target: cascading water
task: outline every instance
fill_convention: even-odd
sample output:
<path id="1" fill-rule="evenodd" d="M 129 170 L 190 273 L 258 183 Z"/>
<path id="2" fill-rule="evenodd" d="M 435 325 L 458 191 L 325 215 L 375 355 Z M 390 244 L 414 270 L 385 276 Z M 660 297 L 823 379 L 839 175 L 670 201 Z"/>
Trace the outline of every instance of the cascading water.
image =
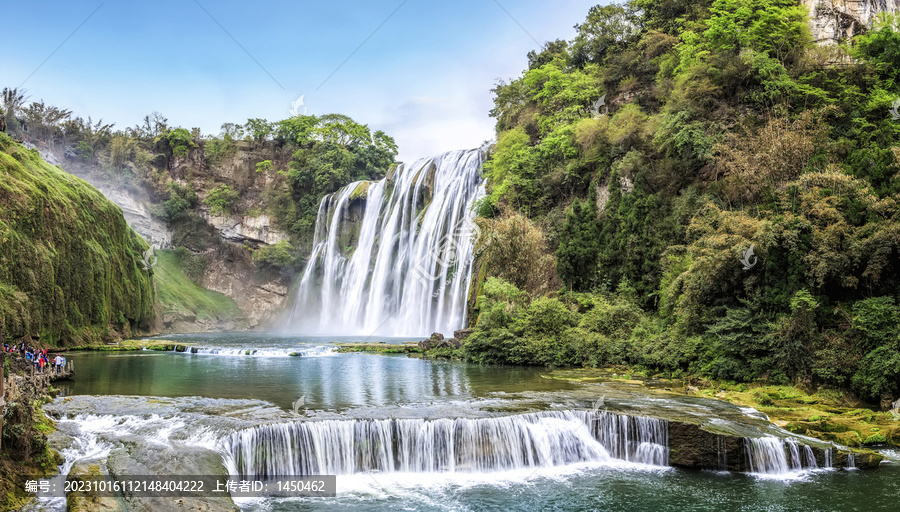
<path id="1" fill-rule="evenodd" d="M 803 445 L 803 450 L 804 456 L 805 466 L 810 469 L 818 469 L 818 464 L 816 460 L 815 455 L 811 448 L 807 445 Z"/>
<path id="2" fill-rule="evenodd" d="M 485 472 L 589 462 L 605 463 L 617 459 L 653 465 L 666 465 L 668 460 L 667 422 L 663 420 L 623 416 L 587 411 L 554 411 L 493 418 L 349 420 L 328 420 L 259 426 L 237 432 L 223 440 L 231 472 L 236 475 L 313 474 L 351 474 L 361 472 Z"/>
<path id="3" fill-rule="evenodd" d="M 300 348 L 269 348 L 247 347 L 211 347 L 198 346 L 191 347 L 186 351 L 177 353 L 185 353 L 201 355 L 234 356 L 240 356 L 263 357 L 269 358 L 274 357 L 319 357 L 337 355 L 337 347 L 319 346 Z"/>
<path id="4" fill-rule="evenodd" d="M 472 269 L 474 202 L 485 193 L 480 172 L 484 156 L 483 150 L 450 152 L 433 158 L 421 159 L 411 166 L 402 165 L 380 182 L 356 182 L 323 199 L 318 212 L 313 248 L 288 317 L 286 329 L 294 332 L 371 335 L 422 335 L 437 331 L 447 334 L 465 326 L 466 300 Z"/>
<path id="5" fill-rule="evenodd" d="M 721 435 L 717 435 L 717 454 L 718 470 L 723 471 L 727 471 L 728 467 L 727 462 L 727 441 L 725 437 Z"/>
<path id="6" fill-rule="evenodd" d="M 751 472 L 762 475 L 781 476 L 798 473 L 807 470 L 814 470 L 819 468 L 815 455 L 811 447 L 799 443 L 793 439 L 782 439 L 775 437 L 765 437 L 761 438 L 745 438 L 745 445 Z M 831 450 L 824 450 L 825 467 L 830 467 Z"/>
<path id="7" fill-rule="evenodd" d="M 751 472 L 766 475 L 782 475 L 786 474 L 790 471 L 785 451 L 784 441 L 775 437 L 765 437 L 761 438 L 745 438 L 745 444 L 750 465 Z"/>
<path id="8" fill-rule="evenodd" d="M 592 419 L 593 429 L 593 434 L 614 458 L 629 461 L 663 466 L 668 465 L 668 423 L 654 418 L 601 413 Z"/>

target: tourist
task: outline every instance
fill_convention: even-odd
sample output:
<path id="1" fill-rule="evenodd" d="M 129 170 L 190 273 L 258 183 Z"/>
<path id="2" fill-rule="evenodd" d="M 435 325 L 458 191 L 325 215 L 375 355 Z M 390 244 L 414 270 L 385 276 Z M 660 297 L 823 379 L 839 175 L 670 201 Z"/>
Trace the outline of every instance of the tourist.
<path id="1" fill-rule="evenodd" d="M 59 374 L 62 372 L 63 359 L 61 356 L 57 354 L 53 360 L 54 361 L 54 365 L 56 369 L 56 373 Z"/>

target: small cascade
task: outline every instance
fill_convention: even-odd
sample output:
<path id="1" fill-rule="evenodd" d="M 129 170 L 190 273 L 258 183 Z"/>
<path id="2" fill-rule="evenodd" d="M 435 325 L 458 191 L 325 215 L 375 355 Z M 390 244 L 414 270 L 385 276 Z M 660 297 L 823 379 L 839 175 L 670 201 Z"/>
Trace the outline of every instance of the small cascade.
<path id="1" fill-rule="evenodd" d="M 799 444 L 793 439 L 789 439 L 785 440 L 785 446 L 789 449 L 790 457 L 789 464 L 790 462 L 790 469 L 795 472 L 803 469 L 800 457 Z"/>
<path id="2" fill-rule="evenodd" d="M 811 447 L 804 445 L 802 446 L 805 465 L 805 467 L 809 469 L 818 469 L 818 464 L 814 453 Z"/>
<path id="3" fill-rule="evenodd" d="M 745 438 L 745 446 L 750 467 L 750 472 L 762 475 L 786 475 L 812 469 L 818 469 L 815 455 L 811 447 L 801 444 L 794 439 L 782 439 L 775 437 L 764 437 L 762 438 Z M 830 465 L 831 454 L 829 449 L 825 454 L 826 467 Z"/>
<path id="4" fill-rule="evenodd" d="M 833 448 L 828 448 L 828 449 L 824 451 L 824 460 L 825 468 L 829 469 L 833 468 L 832 458 L 833 456 Z"/>
<path id="5" fill-rule="evenodd" d="M 245 347 L 210 347 L 196 346 L 183 353 L 202 355 L 231 356 L 270 357 L 319 357 L 333 355 L 337 354 L 337 348 L 328 346 L 294 347 L 296 348 L 267 348 Z"/>
<path id="6" fill-rule="evenodd" d="M 746 438 L 745 440 L 751 472 L 756 473 L 770 475 L 779 475 L 789 473 L 789 468 L 787 459 L 785 452 L 784 442 L 780 439 L 775 437 L 765 437 L 761 438 Z"/>
<path id="7" fill-rule="evenodd" d="M 565 465 L 584 462 L 609 463 L 617 459 L 648 464 L 664 465 L 668 461 L 667 424 L 662 420 L 629 417 L 588 411 L 554 411 L 493 418 L 346 420 L 329 420 L 267 425 L 242 430 L 224 438 L 227 465 L 234 475 L 315 474 L 352 474 L 362 472 L 486 472 Z"/>
<path id="8" fill-rule="evenodd" d="M 727 458 L 727 438 L 721 435 L 717 435 L 717 448 L 718 470 L 723 471 L 728 471 Z"/>
<path id="9" fill-rule="evenodd" d="M 625 461 L 664 466 L 668 464 L 668 426 L 667 422 L 653 418 L 611 414 L 605 412 L 597 414 L 593 421 L 594 428 L 593 434 L 609 451 L 612 457 Z"/>
<path id="10" fill-rule="evenodd" d="M 848 452 L 847 461 L 847 469 L 856 469 L 855 456 L 852 452 Z"/>

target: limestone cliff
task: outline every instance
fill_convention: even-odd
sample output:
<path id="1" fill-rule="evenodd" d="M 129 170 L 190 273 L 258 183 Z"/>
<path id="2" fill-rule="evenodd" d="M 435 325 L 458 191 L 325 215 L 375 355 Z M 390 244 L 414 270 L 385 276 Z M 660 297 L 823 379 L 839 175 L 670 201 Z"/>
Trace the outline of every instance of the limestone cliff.
<path id="1" fill-rule="evenodd" d="M 259 268 L 251 256 L 254 250 L 289 239 L 288 235 L 276 227 L 271 216 L 265 213 L 266 192 L 282 185 L 283 178 L 274 171 L 257 173 L 256 164 L 269 159 L 285 169 L 291 154 L 270 144 L 253 144 L 238 140 L 230 154 L 210 162 L 202 148 L 195 148 L 182 158 L 174 158 L 158 166 L 153 174 L 139 181 L 112 174 L 98 165 L 86 163 L 82 158 L 36 139 L 31 147 L 39 151 L 44 159 L 89 182 L 120 208 L 128 224 L 155 249 L 182 249 L 181 258 L 167 260 L 170 265 L 188 265 L 183 276 L 179 274 L 172 289 L 181 291 L 190 284 L 179 282 L 186 278 L 207 290 L 195 290 L 190 293 L 165 293 L 162 297 L 162 329 L 166 332 L 202 331 L 253 328 L 274 319 L 284 306 L 289 284 L 289 276 Z M 166 219 L 162 205 L 172 184 L 192 191 L 199 201 L 177 219 Z M 233 189 L 239 198 L 230 213 L 212 213 L 203 201 L 213 188 L 224 185 Z M 214 298 L 206 301 L 180 301 L 182 297 L 198 294 L 208 295 L 206 291 L 222 293 L 231 299 L 240 310 L 233 314 L 227 305 Z M 203 307 L 208 302 L 216 307 Z"/>
<path id="2" fill-rule="evenodd" d="M 894 13 L 900 12 L 900 0 L 801 0 L 808 9 L 810 14 L 810 30 L 815 41 L 821 44 L 834 44 L 838 42 L 845 41 L 871 28 L 878 14 L 885 12 Z"/>

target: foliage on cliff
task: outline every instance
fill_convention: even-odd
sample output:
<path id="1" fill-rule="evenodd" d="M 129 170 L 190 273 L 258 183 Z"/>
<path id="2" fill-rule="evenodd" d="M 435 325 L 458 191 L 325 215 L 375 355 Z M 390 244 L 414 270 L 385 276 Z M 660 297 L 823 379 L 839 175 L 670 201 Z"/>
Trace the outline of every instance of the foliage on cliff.
<path id="1" fill-rule="evenodd" d="M 26 149 L 0 133 L 0 328 L 7 338 L 39 334 L 44 342 L 59 343 L 97 339 L 109 335 L 112 328 L 126 334 L 130 329 L 144 327 L 152 314 L 154 295 L 151 277 L 142 264 L 142 252 L 148 247 L 126 224 L 120 209 L 89 184 L 43 161 L 35 151 Z"/>
<path id="2" fill-rule="evenodd" d="M 635 364 L 676 373 L 688 371 L 722 379 L 814 382 L 849 387 L 872 399 L 900 395 L 900 330 L 897 326 L 900 260 L 900 121 L 890 114 L 900 83 L 895 64 L 900 37 L 896 18 L 885 17 L 875 28 L 842 47 L 817 47 L 808 36 L 807 13 L 794 0 L 701 1 L 633 0 L 625 5 L 594 6 L 573 41 L 556 40 L 529 54 L 529 67 L 521 76 L 494 88 L 498 138 L 487 172 L 489 194 L 478 213 L 500 219 L 522 214 L 541 234 L 546 254 L 553 254 L 563 288 L 522 284 L 500 263 L 482 260 L 476 331 L 461 352 L 475 361 L 563 365 Z M 536 243 L 513 239 L 510 244 L 527 253 Z"/>
<path id="3" fill-rule="evenodd" d="M 204 222 L 200 211 L 207 209 L 214 215 L 270 215 L 279 229 L 290 235 L 294 256 L 309 250 L 319 200 L 352 181 L 380 179 L 394 162 L 398 147 L 390 136 L 341 114 L 301 115 L 275 122 L 254 118 L 244 124 L 224 123 L 219 134 L 201 134 L 200 130 L 171 126 L 167 118 L 157 112 L 145 117 L 142 123 L 122 130 L 109 123 L 73 116 L 72 112 L 40 102 L 27 103 L 25 92 L 13 88 L 10 93 L 14 122 L 10 128 L 16 135 L 65 157 L 67 166 L 71 165 L 99 180 L 118 186 L 147 192 L 154 203 L 150 210 L 170 226 L 176 238 L 198 240 L 198 229 Z M 204 246 L 187 246 L 191 251 L 200 252 L 214 248 L 208 244 Z"/>
<path id="4" fill-rule="evenodd" d="M 180 319 L 193 317 L 198 320 L 224 322 L 240 320 L 243 315 L 233 299 L 221 293 L 205 289 L 198 285 L 186 272 L 192 269 L 190 262 L 191 254 L 183 249 L 179 251 L 160 250 L 155 252 L 158 258 L 154 271 L 154 276 L 157 286 L 158 295 L 163 315 L 172 315 L 176 318 Z"/>

